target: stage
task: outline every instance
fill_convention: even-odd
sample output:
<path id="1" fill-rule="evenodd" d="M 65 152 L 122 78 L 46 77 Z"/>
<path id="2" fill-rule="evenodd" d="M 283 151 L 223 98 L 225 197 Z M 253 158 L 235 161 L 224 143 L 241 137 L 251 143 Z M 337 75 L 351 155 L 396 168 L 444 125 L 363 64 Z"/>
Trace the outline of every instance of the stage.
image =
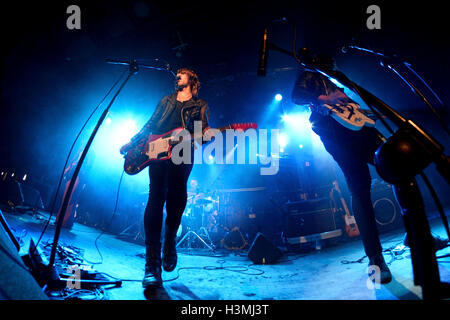
<path id="1" fill-rule="evenodd" d="M 392 283 L 378 287 L 368 282 L 367 271 L 367 257 L 361 260 L 364 255 L 361 239 L 344 240 L 345 233 L 337 240 L 324 246 L 320 249 L 302 253 L 283 250 L 283 256 L 271 265 L 255 265 L 247 256 L 247 249 L 239 250 L 218 249 L 214 252 L 206 248 L 178 248 L 178 267 L 172 272 L 163 272 L 163 289 L 144 291 L 141 284 L 144 273 L 144 245 L 122 240 L 115 235 L 104 232 L 99 239 L 100 230 L 75 222 L 71 229 L 63 228 L 59 244 L 64 247 L 81 250 L 85 265 L 89 265 L 98 272 L 106 273 L 110 279 L 122 279 L 121 286 L 107 285 L 103 286 L 102 294 L 96 299 L 117 300 L 306 300 L 414 300 L 421 299 L 421 287 L 414 286 L 410 252 L 408 248 L 397 255 L 390 250 L 383 253 L 393 275 Z M 26 253 L 31 239 L 37 241 L 49 215 L 43 211 L 30 211 L 25 213 L 4 211 L 5 216 L 21 246 L 20 255 Z M 404 234 L 403 227 L 381 234 L 383 249 L 392 249 L 402 243 Z M 441 281 L 450 281 L 450 271 L 449 258 L 438 259 Z M 445 231 L 439 218 L 434 218 L 430 220 L 432 234 L 445 238 Z M 52 222 L 40 243 L 42 247 L 53 240 L 54 226 Z M 448 254 L 450 250 L 448 247 L 437 252 L 437 256 Z M 83 299 L 92 299 L 92 295 L 79 293 L 78 298 Z M 97 251 L 95 241 L 101 254 Z M 54 299 L 60 299 L 55 295 Z"/>
<path id="2" fill-rule="evenodd" d="M 53 4 L 12 2 L 2 7 L 4 49 L 1 57 L 0 166 L 0 300 L 93 300 L 157 302 L 172 300 L 186 306 L 244 300 L 234 315 L 252 316 L 260 301 L 295 301 L 296 316 L 307 315 L 297 301 L 343 301 L 446 300 L 450 295 L 450 229 L 446 218 L 450 213 L 449 100 L 448 47 L 447 15 L 441 3 L 416 6 L 397 3 L 276 1 L 207 2 L 117 1 L 99 0 Z M 175 271 L 162 273 L 162 289 L 151 288 L 161 283 L 159 260 L 155 254 L 159 238 L 166 239 L 164 268 L 173 268 L 175 241 L 179 258 Z M 169 307 L 165 318 L 201 314 Z M 160 234 L 161 213 L 167 222 L 167 234 Z M 387 267 L 381 258 L 377 227 Z M 268 318 L 275 319 L 275 308 Z"/>

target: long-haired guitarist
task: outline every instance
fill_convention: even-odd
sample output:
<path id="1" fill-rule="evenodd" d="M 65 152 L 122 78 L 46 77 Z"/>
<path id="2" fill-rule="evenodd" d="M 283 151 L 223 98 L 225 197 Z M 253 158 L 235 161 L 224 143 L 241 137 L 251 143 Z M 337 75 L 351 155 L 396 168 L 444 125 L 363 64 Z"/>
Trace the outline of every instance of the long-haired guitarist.
<path id="1" fill-rule="evenodd" d="M 167 271 L 173 271 L 177 264 L 176 241 L 176 236 L 187 201 L 187 182 L 193 166 L 193 152 L 191 152 L 192 160 L 188 163 L 174 164 L 171 159 L 152 162 L 149 166 L 150 188 L 149 197 L 144 216 L 146 255 L 145 275 L 143 281 L 143 287 L 156 286 L 162 286 L 161 266 Z M 194 121 L 201 121 L 203 133 L 209 128 L 208 121 L 209 111 L 207 102 L 197 97 L 200 86 L 199 78 L 193 70 L 182 68 L 177 71 L 176 78 L 175 92 L 162 98 L 150 119 L 139 133 L 134 136 L 129 143 L 123 146 L 119 152 L 126 154 L 135 144 L 150 134 L 154 135 L 163 134 L 177 128 L 182 127 L 194 133 Z M 165 222 L 164 242 L 161 260 L 161 236 L 164 204 L 166 204 L 167 216 Z"/>
<path id="2" fill-rule="evenodd" d="M 352 209 L 362 240 L 366 254 L 369 259 L 369 266 L 378 266 L 380 271 L 380 283 L 387 283 L 391 281 L 392 276 L 382 254 L 382 249 L 376 224 L 375 215 L 371 199 L 371 178 L 368 164 L 373 164 L 374 153 L 384 140 L 380 132 L 373 127 L 373 122 L 369 121 L 368 125 L 364 125 L 364 118 L 361 114 L 362 123 L 359 128 L 352 126 L 358 122 L 351 123 L 352 117 L 359 112 L 358 106 L 337 86 L 326 77 L 316 72 L 304 71 L 298 76 L 292 95 L 293 102 L 298 105 L 308 105 L 311 110 L 310 121 L 314 132 L 319 135 L 324 146 L 341 168 L 352 196 Z M 316 64 L 326 70 L 335 70 L 335 62 L 332 57 L 325 55 L 318 55 L 313 59 Z M 346 125 L 346 120 L 349 120 L 349 125 Z M 346 110 L 348 104 L 352 105 Z"/>

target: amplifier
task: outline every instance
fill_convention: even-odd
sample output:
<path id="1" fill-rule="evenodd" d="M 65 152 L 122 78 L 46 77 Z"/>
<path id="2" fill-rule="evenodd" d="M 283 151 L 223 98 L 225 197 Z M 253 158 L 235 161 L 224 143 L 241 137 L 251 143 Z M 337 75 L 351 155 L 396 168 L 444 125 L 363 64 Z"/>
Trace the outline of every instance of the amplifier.
<path id="1" fill-rule="evenodd" d="M 334 214 L 335 210 L 329 197 L 323 198 L 286 203 L 287 215 L 285 223 L 284 234 L 287 238 L 318 234 L 336 230 L 336 223 Z"/>
<path id="2" fill-rule="evenodd" d="M 372 199 L 372 204 L 374 209 L 375 217 L 376 222 L 380 233 L 384 233 L 393 230 L 400 229 L 404 228 L 403 220 L 402 216 L 401 209 L 398 204 L 393 191 L 391 185 L 384 182 L 379 182 L 372 185 L 372 191 L 371 195 Z"/>

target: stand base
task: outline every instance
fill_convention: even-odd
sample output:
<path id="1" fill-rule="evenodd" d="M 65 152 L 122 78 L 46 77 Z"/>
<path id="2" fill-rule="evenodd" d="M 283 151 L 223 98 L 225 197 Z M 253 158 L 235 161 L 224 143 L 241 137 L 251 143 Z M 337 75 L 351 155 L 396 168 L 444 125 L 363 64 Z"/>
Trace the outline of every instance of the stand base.
<path id="1" fill-rule="evenodd" d="M 215 251 L 213 246 L 207 244 L 203 238 L 195 232 L 191 230 L 185 234 L 181 240 L 177 243 L 176 247 L 177 247 L 188 238 L 189 242 L 189 249 L 191 249 L 191 244 L 190 246 L 191 240 L 190 238 L 192 235 L 198 238 L 204 245 L 206 247 L 210 250 L 214 252 Z"/>

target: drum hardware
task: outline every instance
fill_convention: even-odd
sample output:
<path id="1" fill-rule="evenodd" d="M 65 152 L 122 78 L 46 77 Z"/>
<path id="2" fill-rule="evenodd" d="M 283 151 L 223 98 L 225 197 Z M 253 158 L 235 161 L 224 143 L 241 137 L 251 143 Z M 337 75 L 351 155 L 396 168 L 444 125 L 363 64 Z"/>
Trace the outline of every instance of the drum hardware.
<path id="1" fill-rule="evenodd" d="M 209 233 L 205 225 L 205 209 L 207 205 L 218 203 L 218 200 L 215 200 L 210 197 L 204 197 L 197 199 L 195 199 L 195 196 L 192 196 L 194 202 L 188 210 L 191 214 L 191 216 L 195 216 L 195 208 L 201 208 L 201 224 L 200 228 L 196 231 L 192 230 L 190 226 L 186 226 L 189 230 L 176 245 L 178 248 L 187 238 L 188 244 L 188 250 L 192 249 L 192 237 L 198 238 L 203 245 L 209 249 L 214 252 L 215 250 L 215 246 L 212 241 L 210 237 Z M 206 239 L 209 243 L 209 244 L 204 240 Z"/>

